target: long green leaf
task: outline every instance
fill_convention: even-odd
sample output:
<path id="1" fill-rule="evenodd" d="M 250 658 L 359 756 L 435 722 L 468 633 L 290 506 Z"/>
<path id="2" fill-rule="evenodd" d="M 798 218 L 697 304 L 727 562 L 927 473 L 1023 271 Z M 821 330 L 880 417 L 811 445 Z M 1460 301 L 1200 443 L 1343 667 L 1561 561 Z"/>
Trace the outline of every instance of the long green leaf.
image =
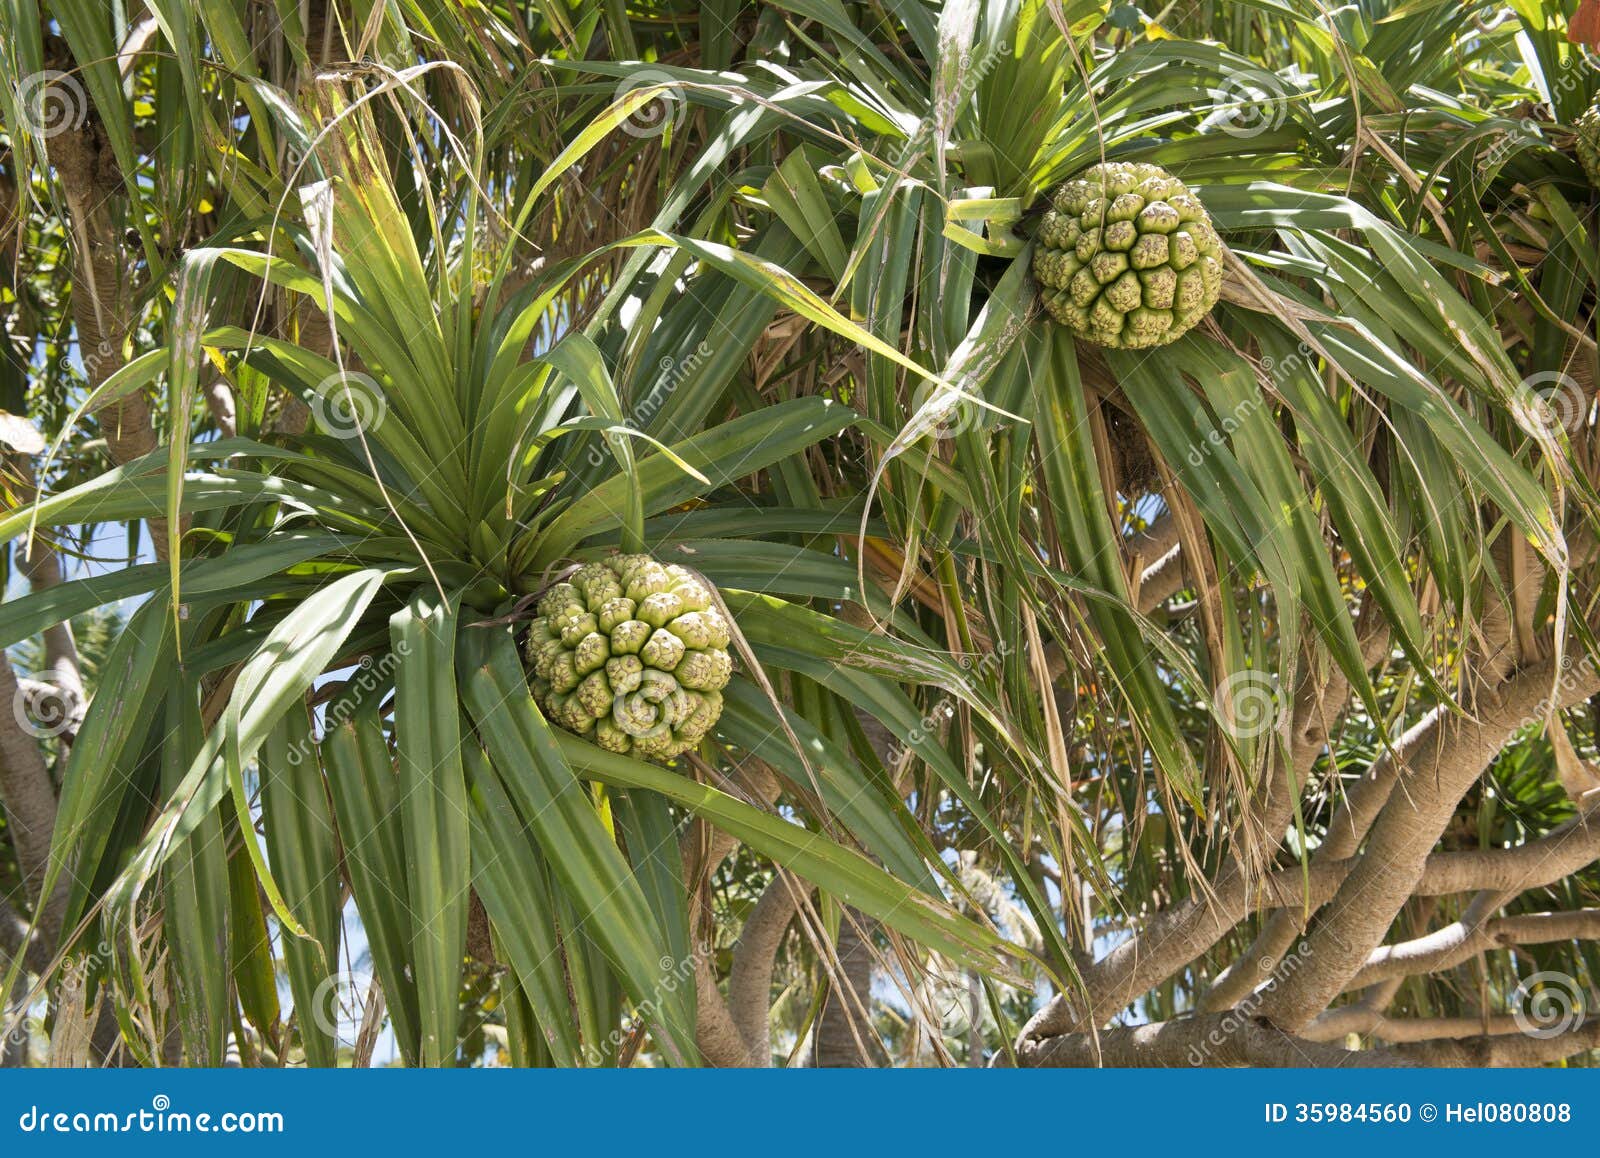
<path id="1" fill-rule="evenodd" d="M 652 1025 L 661 1048 L 678 1064 L 689 1063 L 696 1056 L 693 1027 L 686 1004 L 674 994 L 662 994 L 662 960 L 672 948 L 617 846 L 604 828 L 551 729 L 531 699 L 513 641 L 505 629 L 475 628 L 463 632 L 459 659 L 464 697 L 489 756 L 538 840 L 542 852 L 575 907 L 581 930 L 603 950 L 626 990 Z"/>
<path id="2" fill-rule="evenodd" d="M 396 682 L 395 724 L 400 815 L 404 831 L 409 903 L 414 916 L 413 946 L 421 1020 L 421 1063 L 428 1066 L 452 1066 L 456 1063 L 460 979 L 465 946 L 470 876 L 469 837 L 470 820 L 461 752 L 460 713 L 454 663 L 460 605 L 439 603 L 431 590 L 423 589 L 391 621 L 393 649 L 400 658 Z"/>

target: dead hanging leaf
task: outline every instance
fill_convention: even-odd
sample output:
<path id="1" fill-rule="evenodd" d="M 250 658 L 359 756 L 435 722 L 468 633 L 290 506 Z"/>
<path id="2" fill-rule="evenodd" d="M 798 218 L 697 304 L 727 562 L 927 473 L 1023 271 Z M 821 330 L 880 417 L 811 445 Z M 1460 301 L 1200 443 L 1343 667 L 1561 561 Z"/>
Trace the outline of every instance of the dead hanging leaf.
<path id="1" fill-rule="evenodd" d="M 1571 43 L 1600 48 L 1600 0 L 1582 0 L 1569 25 L 1568 39 Z"/>

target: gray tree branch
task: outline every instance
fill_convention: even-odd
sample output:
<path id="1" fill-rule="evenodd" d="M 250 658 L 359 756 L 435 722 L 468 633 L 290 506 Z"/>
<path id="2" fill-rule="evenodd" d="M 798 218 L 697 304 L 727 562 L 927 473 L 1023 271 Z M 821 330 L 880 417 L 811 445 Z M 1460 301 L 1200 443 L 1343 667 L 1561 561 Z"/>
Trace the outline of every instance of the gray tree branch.
<path id="1" fill-rule="evenodd" d="M 734 951 L 728 986 L 727 1004 L 733 1021 L 755 1066 L 765 1067 L 770 1064 L 771 1050 L 770 1010 L 773 969 L 783 939 L 808 887 L 790 873 L 779 870 L 768 884 L 746 922 Z"/>
<path id="2" fill-rule="evenodd" d="M 1600 909 L 1520 915 L 1485 920 L 1471 909 L 1462 919 L 1424 937 L 1377 948 L 1345 988 L 1351 991 L 1386 980 L 1448 969 L 1491 949 L 1555 942 L 1600 940 Z M 1497 897 L 1501 894 L 1485 893 L 1484 897 Z"/>
<path id="3" fill-rule="evenodd" d="M 1261 1019 L 1232 1014 L 1210 1014 L 1141 1026 L 1057 1035 L 1038 1041 L 1023 1041 L 1018 1050 L 1018 1063 L 1023 1067 L 1126 1067 L 1149 1068 L 1249 1066 L 1259 1067 L 1295 1067 L 1404 1066 L 1412 1063 L 1387 1050 L 1350 1051 L 1335 1045 L 1310 1041 L 1287 1034 Z"/>
<path id="4" fill-rule="evenodd" d="M 1400 750 L 1405 768 L 1372 828 L 1365 853 L 1347 877 L 1308 939 L 1307 961 L 1264 996 L 1259 1012 L 1281 1027 L 1296 1032 L 1328 1006 L 1382 940 L 1400 908 L 1414 892 L 1422 876 L 1429 853 L 1462 797 L 1517 729 L 1551 710 L 1582 701 L 1600 689 L 1600 677 L 1588 663 L 1561 671 L 1545 662 L 1515 675 L 1499 687 L 1498 701 L 1475 721 L 1461 720 L 1434 727 L 1417 742 Z"/>

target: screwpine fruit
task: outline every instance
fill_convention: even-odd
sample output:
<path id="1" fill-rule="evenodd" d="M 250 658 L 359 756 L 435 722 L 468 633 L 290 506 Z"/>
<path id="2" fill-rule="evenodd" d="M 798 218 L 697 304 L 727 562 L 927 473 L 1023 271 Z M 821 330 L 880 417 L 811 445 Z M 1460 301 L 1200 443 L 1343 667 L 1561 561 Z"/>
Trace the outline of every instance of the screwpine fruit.
<path id="1" fill-rule="evenodd" d="M 1600 94 L 1584 113 L 1580 115 L 1574 125 L 1576 153 L 1579 161 L 1592 187 L 1600 190 Z"/>
<path id="2" fill-rule="evenodd" d="M 609 751 L 666 760 L 698 745 L 722 714 L 722 691 L 731 677 L 730 629 L 705 582 L 682 566 L 663 564 L 646 555 L 625 555 L 580 567 L 568 580 L 553 585 L 538 601 L 526 645 L 533 694 L 549 720 Z"/>
<path id="3" fill-rule="evenodd" d="M 1137 349 L 1169 344 L 1201 320 L 1218 301 L 1222 280 L 1222 244 L 1203 206 L 1179 180 L 1151 164 L 1116 162 L 1096 165 L 1056 190 L 1038 231 L 1033 270 L 1048 314 L 1079 337 L 1106 347 Z"/>

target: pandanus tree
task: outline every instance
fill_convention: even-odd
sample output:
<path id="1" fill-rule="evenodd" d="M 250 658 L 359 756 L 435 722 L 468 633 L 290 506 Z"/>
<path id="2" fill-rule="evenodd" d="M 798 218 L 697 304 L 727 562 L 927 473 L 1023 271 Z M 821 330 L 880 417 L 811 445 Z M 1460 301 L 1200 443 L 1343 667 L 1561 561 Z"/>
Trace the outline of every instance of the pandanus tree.
<path id="1" fill-rule="evenodd" d="M 470 897 L 480 897 L 513 1003 L 513 1053 L 568 1064 L 615 1053 L 618 1001 L 641 1010 L 664 1057 L 696 1059 L 693 950 L 671 805 L 701 817 L 908 936 L 978 968 L 1005 972 L 1014 952 L 940 899 L 933 852 L 898 817 L 904 811 L 810 722 L 785 717 L 756 646 L 800 670 L 846 657 L 891 709 L 904 700 L 885 683 L 910 648 L 780 597 L 850 598 L 854 575 L 842 561 L 797 549 L 744 550 L 724 537 L 749 508 L 736 483 L 846 428 L 852 415 L 832 399 L 805 396 L 757 407 L 669 446 L 631 426 L 600 346 L 582 330 L 529 359 L 529 338 L 583 262 L 556 263 L 501 302 L 509 251 L 481 254 L 476 172 L 463 178 L 455 218 L 432 218 L 420 249 L 379 160 L 375 121 L 328 80 L 329 124 L 306 154 L 329 174 L 302 187 L 304 227 L 283 229 L 284 249 L 207 246 L 188 251 L 179 270 L 174 340 L 118 369 L 82 405 L 89 411 L 161 377 L 181 419 L 191 410 L 199 368 L 209 357 L 301 398 L 315 421 L 305 434 L 263 441 L 244 434 L 192 443 L 180 420 L 168 448 L 11 513 L 7 539 L 110 518 L 161 520 L 168 561 L 66 583 L 6 609 L 16 636 L 84 607 L 143 594 L 70 751 L 44 896 L 70 876 L 64 928 L 93 923 L 111 943 L 128 1027 L 147 1024 L 137 1000 L 150 989 L 141 934 L 148 889 L 160 876 L 186 1056 L 217 1064 L 230 1026 L 227 949 L 236 890 L 257 884 L 285 934 L 284 954 L 297 1009 L 316 1009 L 319 985 L 337 975 L 341 879 L 356 899 L 404 1056 L 432 1065 L 453 1061 Z M 819 823 L 853 831 L 899 878 L 834 840 L 641 757 L 686 755 L 713 725 L 795 778 L 793 792 L 817 799 Z M 240 326 L 206 326 L 214 285 L 235 273 L 307 299 L 328 316 L 333 358 Z M 618 673 L 594 716 L 576 680 L 613 669 L 584 659 L 594 624 L 573 636 L 560 592 L 594 594 L 593 571 L 567 561 L 610 558 L 619 543 L 645 570 L 599 566 L 623 611 L 606 627 L 616 656 L 675 686 L 663 702 Z M 803 289 L 741 262 L 730 248 L 654 232 L 622 243 L 681 249 L 796 301 L 845 334 L 874 341 Z M 540 665 L 538 708 L 515 637 L 531 623 L 545 637 L 580 645 L 570 683 Z M 309 1061 L 333 1062 L 332 1031 L 302 1017 L 298 1036 Z M 917 661 L 927 677 L 967 686 L 959 666 L 936 655 Z M 829 514 L 775 504 L 764 515 L 825 529 Z M 657 295 L 664 343 L 684 309 Z M 268 1034 L 275 1013 L 241 1004 L 243 1015 Z M 320 741 L 306 705 L 313 694 L 325 707 Z M 730 685 L 732 640 L 749 666 Z M 244 770 L 254 761 L 261 791 L 253 801 Z M 579 983 L 580 1022 L 569 1015 L 569 988 Z M 628 627 L 649 637 L 623 648 Z"/>
<path id="2" fill-rule="evenodd" d="M 41 951 L 12 952 L 12 1001 L 49 993 L 63 954 L 89 947 L 123 1049 L 137 1059 L 335 1061 L 338 1026 L 317 1013 L 350 956 L 349 897 L 377 980 L 367 1028 L 388 1020 L 405 1061 L 453 1065 L 481 1040 L 462 1013 L 488 1014 L 520 1064 L 765 1063 L 810 1044 L 812 1059 L 1035 1064 L 1495 1063 L 1583 1057 L 1597 1024 L 1573 1013 L 1594 973 L 1594 726 L 1567 713 L 1600 691 L 1592 655 L 1594 205 L 1569 132 L 1596 85 L 1560 14 L 1524 4 L 1487 18 L 1456 2 L 1321 12 L 1283 4 L 1161 20 L 1123 4 L 601 6 L 312 5 L 273 24 L 251 5 L 151 6 L 145 22 L 70 3 L 8 12 L 11 166 L 31 251 L 70 253 L 70 304 L 42 295 L 86 371 L 69 404 L 41 371 L 29 401 L 58 446 L 33 446 L 0 533 L 28 564 L 95 540 L 75 528 L 143 522 L 154 561 L 36 587 L 0 610 L 0 639 L 62 641 L 63 620 L 118 600 L 137 603 L 64 750 L 44 842 L 15 839 Z M 52 135 L 20 94 L 81 95 L 87 123 Z M 107 436 L 108 472 L 74 433 L 91 414 Z M 292 1028 L 271 984 L 279 952 L 293 997 Z M 7 749 L 6 807 L 16 816 L 23 777 Z"/>

